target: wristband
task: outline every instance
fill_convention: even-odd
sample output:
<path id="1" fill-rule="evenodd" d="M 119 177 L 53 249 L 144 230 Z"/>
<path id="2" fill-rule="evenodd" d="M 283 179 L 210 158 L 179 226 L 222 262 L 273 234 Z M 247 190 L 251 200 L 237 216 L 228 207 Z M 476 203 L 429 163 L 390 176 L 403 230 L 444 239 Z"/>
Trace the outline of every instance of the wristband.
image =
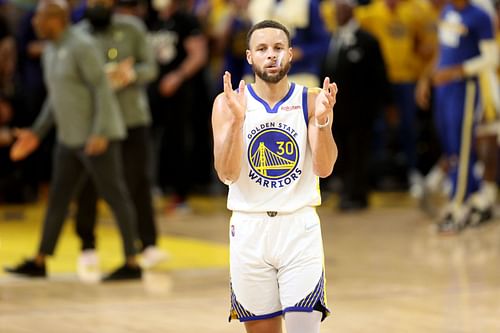
<path id="1" fill-rule="evenodd" d="M 327 127 L 330 123 L 330 120 L 328 116 L 327 117 L 326 122 L 323 124 L 318 124 L 317 119 L 316 117 L 315 120 L 315 126 L 320 129 L 323 128 Z"/>

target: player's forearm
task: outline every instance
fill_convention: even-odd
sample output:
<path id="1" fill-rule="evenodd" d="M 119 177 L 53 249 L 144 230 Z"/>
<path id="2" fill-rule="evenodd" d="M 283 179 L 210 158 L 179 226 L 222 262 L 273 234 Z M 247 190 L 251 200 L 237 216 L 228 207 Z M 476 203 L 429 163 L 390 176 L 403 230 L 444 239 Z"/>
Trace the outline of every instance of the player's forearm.
<path id="1" fill-rule="evenodd" d="M 331 120 L 329 120 L 330 124 L 322 129 L 315 126 L 313 117 L 310 122 L 314 122 L 309 127 L 309 139 L 312 151 L 313 169 L 316 175 L 322 178 L 327 177 L 331 174 L 338 155 L 338 150 L 331 131 Z M 329 116 L 333 118 L 333 114 Z"/>
<path id="2" fill-rule="evenodd" d="M 243 152 L 243 137 L 242 130 L 243 120 L 235 120 L 225 124 L 224 132 L 225 134 L 221 136 L 220 142 L 216 146 L 214 159 L 215 161 L 215 168 L 220 179 L 225 183 L 231 183 L 236 181 L 239 177 L 241 169 Z"/>

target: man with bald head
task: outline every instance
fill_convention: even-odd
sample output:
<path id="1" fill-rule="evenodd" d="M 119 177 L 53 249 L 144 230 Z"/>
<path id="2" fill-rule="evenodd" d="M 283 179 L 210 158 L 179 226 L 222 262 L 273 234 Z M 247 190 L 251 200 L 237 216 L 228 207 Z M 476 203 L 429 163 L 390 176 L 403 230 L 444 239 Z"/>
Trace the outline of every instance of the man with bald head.
<path id="1" fill-rule="evenodd" d="M 143 274 L 136 261 L 136 252 L 135 213 L 124 180 L 120 152 L 120 141 L 126 137 L 126 131 L 117 102 L 104 71 L 104 61 L 90 36 L 69 26 L 69 13 L 67 3 L 61 0 L 44 0 L 39 3 L 33 22 L 37 35 L 49 42 L 42 55 L 42 62 L 48 93 L 48 97 L 39 116 L 31 129 L 18 130 L 16 143 L 12 146 L 11 155 L 12 160 L 22 160 L 38 147 L 40 140 L 54 124 L 57 130 L 57 142 L 54 153 L 54 163 L 53 176 L 39 250 L 35 257 L 22 263 L 16 267 L 6 269 L 6 271 L 32 277 L 46 275 L 45 263 L 46 257 L 53 254 L 73 195 L 83 181 L 89 176 L 101 195 L 111 208 L 118 222 L 122 238 L 126 263 L 104 279 L 107 280 L 138 279 Z"/>

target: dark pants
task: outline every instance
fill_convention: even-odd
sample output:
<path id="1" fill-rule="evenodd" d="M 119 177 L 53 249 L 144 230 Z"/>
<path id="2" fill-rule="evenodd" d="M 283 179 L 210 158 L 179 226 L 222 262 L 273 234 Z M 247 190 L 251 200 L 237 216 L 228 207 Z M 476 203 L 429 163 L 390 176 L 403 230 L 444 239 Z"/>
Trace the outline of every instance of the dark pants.
<path id="1" fill-rule="evenodd" d="M 118 223 L 122 239 L 125 256 L 130 256 L 138 253 L 135 244 L 136 237 L 135 226 L 135 215 L 130 196 L 125 184 L 120 153 L 120 144 L 116 142 L 111 142 L 106 152 L 97 156 L 89 156 L 85 154 L 82 148 L 69 148 L 59 143 L 55 146 L 54 159 L 54 168 L 47 209 L 43 229 L 39 253 L 47 255 L 53 254 L 72 198 L 82 181 L 89 175 L 96 186 L 98 191 L 110 207 Z"/>
<path id="2" fill-rule="evenodd" d="M 343 127 L 341 122 L 334 124 L 334 132 L 339 151 L 347 153 L 339 155 L 335 168 L 335 174 L 338 175 L 342 182 L 342 188 L 340 192 L 341 206 L 345 203 L 355 203 L 363 205 L 368 205 L 368 197 L 370 189 L 369 184 L 369 167 L 371 134 L 371 129 L 367 126 L 357 125 L 359 126 L 347 126 Z"/>
<path id="3" fill-rule="evenodd" d="M 181 200 L 185 200 L 191 191 L 192 168 L 193 130 L 193 117 L 199 115 L 193 115 L 192 107 L 194 102 L 190 83 L 186 83 L 178 89 L 175 95 L 167 98 L 158 94 L 156 88 L 150 91 L 150 101 L 153 118 L 153 137 L 155 145 L 155 156 L 156 181 L 162 190 L 172 187 L 175 193 Z"/>
<path id="4" fill-rule="evenodd" d="M 154 213 L 151 191 L 152 180 L 151 171 L 151 148 L 149 128 L 144 126 L 128 129 L 127 139 L 122 142 L 122 159 L 124 168 L 125 181 L 133 202 L 137 216 L 137 229 L 143 248 L 156 244 L 157 236 L 157 231 L 155 226 Z M 97 194 L 94 185 L 91 181 L 87 181 L 78 195 L 78 209 L 76 217 L 76 230 L 82 242 L 82 249 L 95 249 L 95 235 Z"/>

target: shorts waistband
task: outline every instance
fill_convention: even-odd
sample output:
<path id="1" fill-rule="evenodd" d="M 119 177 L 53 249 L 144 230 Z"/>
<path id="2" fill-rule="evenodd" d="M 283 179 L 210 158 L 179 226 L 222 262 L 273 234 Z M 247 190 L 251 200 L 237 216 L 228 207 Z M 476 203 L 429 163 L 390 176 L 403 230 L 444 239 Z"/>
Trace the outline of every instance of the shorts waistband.
<path id="1" fill-rule="evenodd" d="M 244 216 L 248 217 L 265 218 L 270 217 L 268 218 L 280 217 L 290 215 L 294 215 L 315 212 L 317 208 L 308 206 L 299 209 L 295 211 L 289 212 L 272 211 L 258 212 L 235 211 L 232 212 L 233 216 Z"/>

